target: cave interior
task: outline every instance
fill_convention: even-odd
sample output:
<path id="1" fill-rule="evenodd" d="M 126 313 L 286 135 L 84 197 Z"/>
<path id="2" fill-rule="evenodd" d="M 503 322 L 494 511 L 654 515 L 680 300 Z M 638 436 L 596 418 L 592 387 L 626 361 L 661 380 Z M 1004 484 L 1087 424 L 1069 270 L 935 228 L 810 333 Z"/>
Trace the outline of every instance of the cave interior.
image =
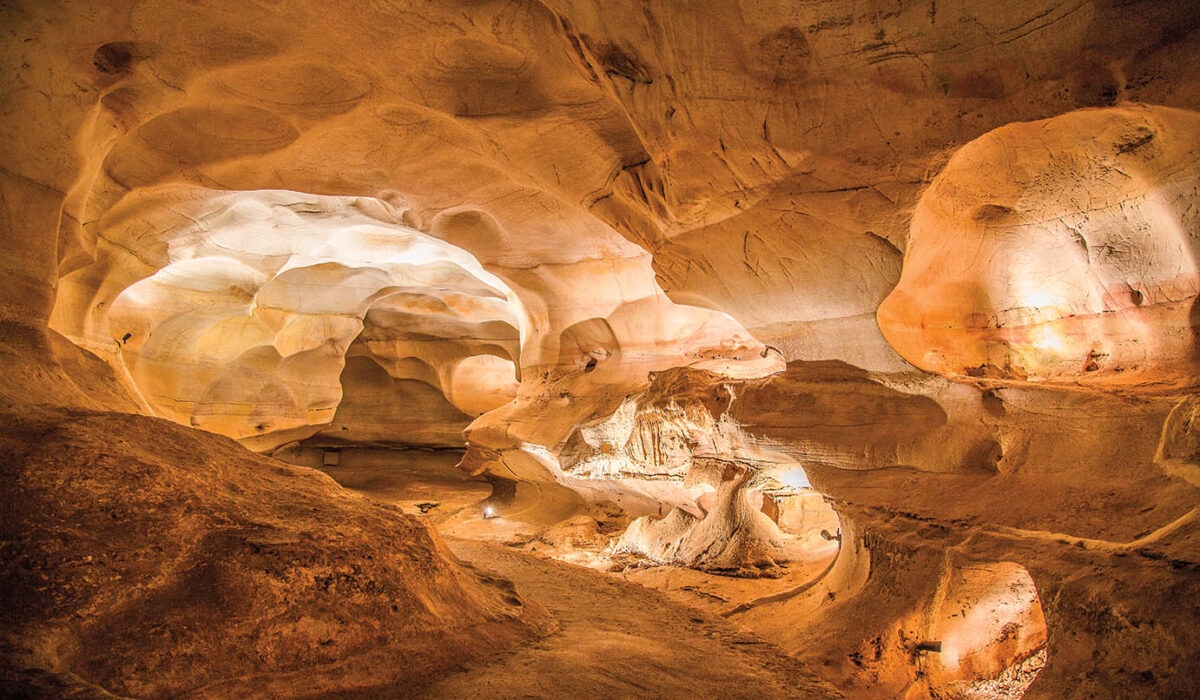
<path id="1" fill-rule="evenodd" d="M 1193 0 L 706 2 L 702 0 L 336 0 L 10 0 L 0 3 L 0 466 L 0 696 L 19 698 L 763 697 L 767 698 L 1200 698 L 1200 5 Z"/>

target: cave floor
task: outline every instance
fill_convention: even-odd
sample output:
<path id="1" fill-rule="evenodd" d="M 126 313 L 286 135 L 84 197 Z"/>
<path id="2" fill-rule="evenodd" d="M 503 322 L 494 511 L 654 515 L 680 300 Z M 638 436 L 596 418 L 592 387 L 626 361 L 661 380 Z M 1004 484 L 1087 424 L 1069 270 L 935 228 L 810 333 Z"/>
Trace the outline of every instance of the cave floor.
<path id="1" fill-rule="evenodd" d="M 471 476 L 454 467 L 463 455 L 463 450 L 398 450 L 367 448 L 348 448 L 339 452 L 339 465 L 322 465 L 321 450 L 307 450 L 280 457 L 285 461 L 322 470 L 345 488 L 361 493 L 375 500 L 399 506 L 407 513 L 421 516 L 440 530 L 443 523 L 470 506 L 478 504 L 491 494 L 492 488 L 486 481 Z"/>
<path id="2" fill-rule="evenodd" d="M 771 644 L 707 612 L 688 607 L 662 593 L 582 567 L 571 565 L 493 543 L 451 538 L 447 540 L 455 555 L 475 568 L 511 579 L 523 597 L 544 606 L 557 621 L 560 630 L 538 642 L 448 676 L 426 689 L 424 697 L 681 697 L 830 698 L 841 696 L 798 662 Z"/>
<path id="3" fill-rule="evenodd" d="M 502 521 L 479 521 L 474 512 L 491 487 L 456 470 L 454 454 L 353 450 L 342 453 L 341 465 L 321 468 L 345 487 L 418 515 L 417 503 L 438 503 L 423 516 L 442 531 L 454 555 L 474 569 L 511 580 L 523 599 L 546 608 L 558 625 L 558 631 L 533 644 L 500 654 L 444 677 L 422 690 L 422 697 L 681 697 L 830 698 L 842 695 L 781 649 L 720 616 L 736 603 L 773 593 L 815 573 L 825 562 L 794 567 L 783 579 L 735 579 L 670 567 L 656 567 L 612 573 L 559 561 L 520 545 L 527 540 L 519 533 L 508 533 Z M 468 539 L 449 533 L 473 533 Z"/>

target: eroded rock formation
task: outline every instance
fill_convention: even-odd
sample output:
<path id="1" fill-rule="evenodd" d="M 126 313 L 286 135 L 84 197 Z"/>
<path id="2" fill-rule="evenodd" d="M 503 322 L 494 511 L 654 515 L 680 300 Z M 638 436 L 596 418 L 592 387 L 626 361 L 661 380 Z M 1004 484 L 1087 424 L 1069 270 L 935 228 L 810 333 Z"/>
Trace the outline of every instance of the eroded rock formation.
<path id="1" fill-rule="evenodd" d="M 46 407 L 3 414 L 6 463 L 4 538 L 3 668 L 0 684 L 7 696 L 161 697 L 185 694 L 215 696 L 298 696 L 372 690 L 386 694 L 406 692 L 437 677 L 446 667 L 539 635 L 550 623 L 536 605 L 527 609 L 507 584 L 453 564 L 441 539 L 416 518 L 342 490 L 330 478 L 310 469 L 289 466 L 240 450 L 227 439 L 134 415 Z"/>
<path id="2" fill-rule="evenodd" d="M 914 213 L 903 273 L 897 286 L 879 308 L 879 326 L 894 348 L 918 367 L 950 376 L 1098 384 L 1158 384 L 1193 387 L 1199 374 L 1193 308 L 1199 288 L 1200 226 L 1192 207 L 1200 176 L 1200 113 L 1133 105 L 1109 110 L 1080 111 L 1046 120 L 1004 126 L 958 150 L 924 194 Z"/>
<path id="3" fill-rule="evenodd" d="M 468 254 L 402 224 L 403 215 L 379 200 L 308 196 L 282 191 L 225 194 L 216 191 L 172 188 L 141 195 L 134 204 L 109 212 L 101 223 L 96 260 L 62 279 L 51 327 L 112 360 L 154 414 L 240 439 L 260 449 L 307 437 L 336 420 L 333 430 L 355 430 L 346 437 L 364 442 L 380 435 L 400 435 L 407 444 L 455 444 L 468 419 L 462 411 L 493 408 L 515 394 L 521 308 L 512 292 Z M 355 401 L 398 401 L 432 425 L 423 428 L 356 415 Z M 350 386 L 353 399 L 342 406 L 343 386 Z M 384 388 L 385 397 L 368 397 L 372 387 Z M 494 356 L 506 362 L 479 362 L 479 355 Z"/>
<path id="4" fill-rule="evenodd" d="M 545 630 L 547 621 L 504 583 L 456 564 L 427 525 L 188 425 L 282 454 L 353 445 L 465 447 L 461 468 L 489 481 L 500 528 L 568 548 L 636 552 L 652 563 L 761 573 L 812 554 L 823 569 L 810 581 L 726 610 L 853 696 L 954 696 L 991 683 L 1027 683 L 1045 655 L 1029 697 L 1188 697 L 1198 690 L 1197 555 L 1200 198 L 1200 19 L 1193 1 L 1048 3 L 575 1 L 359 4 L 56 0 L 3 3 L 0 96 L 0 381 L 4 450 L 5 683 L 19 690 L 166 695 L 195 689 L 290 696 L 417 681 Z"/>

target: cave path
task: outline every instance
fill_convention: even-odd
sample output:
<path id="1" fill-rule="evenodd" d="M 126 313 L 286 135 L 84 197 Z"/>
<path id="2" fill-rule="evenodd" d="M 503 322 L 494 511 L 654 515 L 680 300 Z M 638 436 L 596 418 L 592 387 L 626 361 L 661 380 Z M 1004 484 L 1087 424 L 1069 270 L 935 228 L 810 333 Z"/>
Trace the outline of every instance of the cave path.
<path id="1" fill-rule="evenodd" d="M 561 630 L 543 639 L 474 664 L 427 687 L 420 697 L 441 698 L 557 698 L 576 697 L 599 698 L 836 698 L 842 696 L 798 662 L 770 644 L 720 618 L 673 601 L 660 592 L 588 569 L 483 542 L 446 538 L 455 555 L 477 569 L 509 578 L 524 599 L 538 602 L 554 616 Z"/>

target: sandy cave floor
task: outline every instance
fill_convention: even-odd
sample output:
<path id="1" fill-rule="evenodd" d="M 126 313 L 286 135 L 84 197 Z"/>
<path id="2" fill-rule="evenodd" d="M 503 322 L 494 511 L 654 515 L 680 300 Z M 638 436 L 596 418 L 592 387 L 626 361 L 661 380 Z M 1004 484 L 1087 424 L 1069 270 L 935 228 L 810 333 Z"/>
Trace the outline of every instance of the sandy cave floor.
<path id="1" fill-rule="evenodd" d="M 522 595 L 543 605 L 556 618 L 561 630 L 537 643 L 500 656 L 487 665 L 456 673 L 429 687 L 426 697 L 733 697 L 828 698 L 841 696 L 800 664 L 769 643 L 715 616 L 680 603 L 663 594 L 586 568 L 555 561 L 493 543 L 451 539 L 450 548 L 468 564 L 511 579 Z"/>
<path id="2" fill-rule="evenodd" d="M 455 670 L 420 690 L 419 697 L 442 698 L 497 697 L 748 697 L 829 698 L 843 695 L 771 641 L 770 631 L 737 624 L 742 614 L 801 593 L 824 577 L 837 555 L 836 543 L 807 560 L 782 563 L 777 578 L 742 578 L 653 563 L 635 556 L 614 554 L 603 543 L 608 538 L 571 540 L 569 527 L 547 528 L 506 518 L 481 518 L 492 486 L 456 468 L 460 450 L 396 450 L 354 447 L 340 450 L 337 465 L 324 465 L 321 449 L 305 449 L 281 456 L 292 462 L 321 469 L 346 488 L 420 516 L 440 531 L 454 554 L 471 568 L 512 581 L 521 596 L 550 612 L 559 629 L 540 641 Z M 1045 662 L 1044 650 L 995 678 L 960 689 L 964 700 L 1008 700 L 1019 698 Z M 606 508 L 597 507 L 580 517 L 606 518 Z M 608 524 L 623 528 L 629 517 L 622 514 Z"/>
<path id="3" fill-rule="evenodd" d="M 452 451 L 393 451 L 352 449 L 343 452 L 338 466 L 322 466 L 324 471 L 350 489 L 420 515 L 418 504 L 437 503 L 423 515 L 442 531 L 453 553 L 470 566 L 511 580 L 524 598 L 541 605 L 553 615 L 560 630 L 539 642 L 456 671 L 422 691 L 422 697 L 633 697 L 840 697 L 839 693 L 773 644 L 723 618 L 722 614 L 742 604 L 801 585 L 825 567 L 824 561 L 789 567 L 782 578 L 749 580 L 718 576 L 676 567 L 633 567 L 610 573 L 554 560 L 522 528 L 476 518 L 474 511 L 490 493 L 490 486 L 453 469 L 458 456 Z M 306 463 L 317 461 L 311 453 L 291 460 Z"/>

